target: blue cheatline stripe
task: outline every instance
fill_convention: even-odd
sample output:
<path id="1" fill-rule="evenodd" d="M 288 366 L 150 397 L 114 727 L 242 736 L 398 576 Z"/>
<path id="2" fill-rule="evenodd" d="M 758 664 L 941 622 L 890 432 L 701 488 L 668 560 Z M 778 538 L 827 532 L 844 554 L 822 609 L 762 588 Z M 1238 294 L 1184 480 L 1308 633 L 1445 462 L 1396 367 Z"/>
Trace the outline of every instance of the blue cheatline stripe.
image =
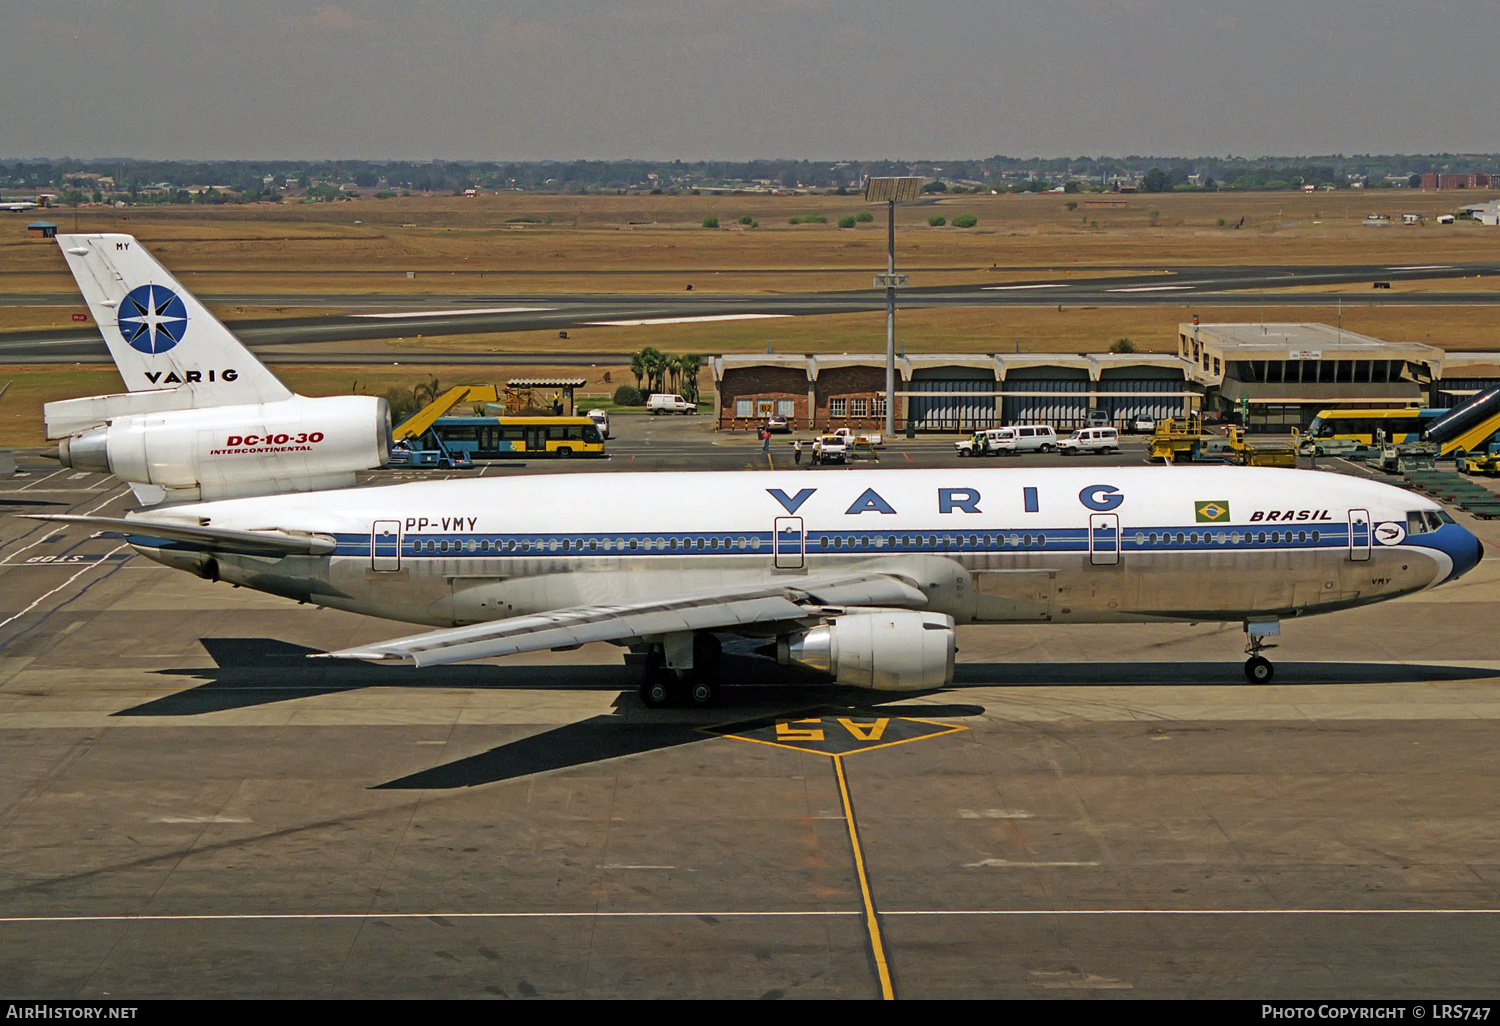
<path id="1" fill-rule="evenodd" d="M 463 556 L 540 557 L 567 556 L 771 556 L 777 543 L 772 532 L 473 534 L 446 532 L 403 535 L 400 547 L 401 557 L 453 558 Z M 956 554 L 1030 552 L 1088 552 L 1089 528 L 1026 529 L 1022 530 L 866 531 L 806 530 L 803 549 L 810 555 Z M 1291 527 L 1213 525 L 1137 527 L 1127 525 L 1117 533 L 1121 552 L 1316 550 L 1346 548 L 1350 542 L 1348 524 Z M 372 550 L 369 534 L 339 534 L 335 556 L 368 556 Z M 1098 528 L 1094 533 L 1096 547 L 1115 548 L 1115 529 Z M 396 556 L 395 547 L 382 545 L 377 555 Z"/>

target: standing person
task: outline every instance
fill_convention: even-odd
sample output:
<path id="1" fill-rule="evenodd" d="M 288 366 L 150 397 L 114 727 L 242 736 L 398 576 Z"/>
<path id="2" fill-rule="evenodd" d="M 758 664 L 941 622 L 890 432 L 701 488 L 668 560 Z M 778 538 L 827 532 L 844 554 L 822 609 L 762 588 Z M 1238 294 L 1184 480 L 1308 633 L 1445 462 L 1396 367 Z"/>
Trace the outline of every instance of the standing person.
<path id="1" fill-rule="evenodd" d="M 802 446 L 802 441 L 798 438 L 794 443 L 794 462 L 796 465 L 800 465 L 803 451 Z"/>
<path id="2" fill-rule="evenodd" d="M 770 442 L 771 434 L 768 426 L 763 425 L 760 432 L 760 436 L 762 443 L 762 454 L 769 454 L 770 448 Z"/>

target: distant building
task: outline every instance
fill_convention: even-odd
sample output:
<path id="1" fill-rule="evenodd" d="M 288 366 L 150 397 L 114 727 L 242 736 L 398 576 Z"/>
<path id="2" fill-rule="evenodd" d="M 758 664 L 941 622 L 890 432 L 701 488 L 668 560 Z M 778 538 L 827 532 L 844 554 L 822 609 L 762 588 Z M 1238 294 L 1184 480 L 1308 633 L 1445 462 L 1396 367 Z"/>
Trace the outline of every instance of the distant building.
<path id="1" fill-rule="evenodd" d="M 1470 174 L 1442 174 L 1431 172 L 1422 175 L 1422 189 L 1486 189 L 1494 186 L 1494 177 L 1489 173 L 1482 172 Z"/>
<path id="2" fill-rule="evenodd" d="M 27 235 L 31 238 L 51 239 L 56 237 L 58 225 L 45 221 L 36 221 L 26 227 Z"/>
<path id="3" fill-rule="evenodd" d="M 1428 345 L 1391 343 L 1319 323 L 1243 323 L 1193 325 L 1179 324 L 1179 355 L 1189 366 L 1189 378 L 1205 390 L 1203 409 L 1231 411 L 1243 401 L 1250 407 L 1250 428 L 1275 431 L 1307 426 L 1318 410 L 1339 405 L 1401 405 L 1426 401 L 1443 373 L 1444 350 Z"/>

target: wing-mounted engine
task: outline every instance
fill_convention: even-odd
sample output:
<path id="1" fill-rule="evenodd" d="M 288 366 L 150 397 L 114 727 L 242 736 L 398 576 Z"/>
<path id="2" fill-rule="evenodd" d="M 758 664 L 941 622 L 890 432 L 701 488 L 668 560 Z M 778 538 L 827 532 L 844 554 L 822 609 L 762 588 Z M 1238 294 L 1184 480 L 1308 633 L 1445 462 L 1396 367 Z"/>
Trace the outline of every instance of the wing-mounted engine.
<path id="1" fill-rule="evenodd" d="M 841 685 L 892 691 L 917 690 L 945 685 L 953 679 L 956 648 L 956 636 L 953 617 L 938 613 L 895 609 L 846 612 L 821 625 L 777 639 L 778 663 L 828 673 Z"/>
<path id="2" fill-rule="evenodd" d="M 202 501 L 352 486 L 356 471 L 379 468 L 389 462 L 391 419 L 386 400 L 370 396 L 300 397 L 260 404 L 140 412 L 143 393 L 49 403 L 45 412 L 50 438 L 59 438 L 59 457 L 64 467 L 112 474 L 126 482 L 164 489 L 168 501 Z M 120 412 L 85 430 L 75 430 L 92 410 L 113 414 L 116 407 Z"/>

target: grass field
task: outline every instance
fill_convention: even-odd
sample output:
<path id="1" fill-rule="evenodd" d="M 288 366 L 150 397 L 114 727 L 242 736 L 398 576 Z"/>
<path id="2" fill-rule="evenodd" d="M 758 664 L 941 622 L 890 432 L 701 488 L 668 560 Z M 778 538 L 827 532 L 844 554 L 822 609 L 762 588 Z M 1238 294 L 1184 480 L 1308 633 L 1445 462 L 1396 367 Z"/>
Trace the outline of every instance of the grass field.
<path id="1" fill-rule="evenodd" d="M 287 306 L 217 305 L 213 312 L 227 320 L 306 314 L 294 296 L 679 292 L 762 293 L 870 288 L 870 275 L 885 268 L 884 210 L 850 196 L 704 195 L 693 196 L 570 196 L 515 194 L 234 207 L 78 210 L 76 229 L 135 233 L 190 288 L 199 293 L 287 293 Z M 918 285 L 1025 282 L 1036 278 L 1197 265 L 1416 264 L 1491 260 L 1500 248 L 1500 230 L 1474 225 L 1364 228 L 1367 213 L 1436 215 L 1493 194 L 1477 192 L 1383 192 L 1125 195 L 1126 208 L 1084 208 L 1088 195 L 950 196 L 898 209 L 897 260 Z M 1500 286 L 1495 278 L 1400 282 L 1365 303 L 1306 308 L 1185 306 L 973 308 L 898 312 L 896 335 L 907 352 L 1097 352 L 1126 336 L 1142 351 L 1172 351 L 1181 321 L 1321 321 L 1386 340 L 1430 342 L 1448 349 L 1500 350 L 1500 319 L 1490 307 L 1462 304 L 1420 308 L 1381 304 L 1409 291 L 1488 292 Z M 301 347 L 309 365 L 277 370 L 306 395 L 347 392 L 355 379 L 377 392 L 434 375 L 446 382 L 502 380 L 512 375 L 491 367 L 464 369 L 465 352 L 632 350 L 649 344 L 671 352 L 884 352 L 883 312 L 704 324 L 570 329 L 567 342 L 553 331 L 404 339 L 357 344 L 371 356 L 369 368 L 319 367 L 316 346 Z M 55 294 L 58 306 L 0 306 L 0 331 L 68 324 L 83 307 L 56 243 L 22 238 L 29 216 L 0 220 L 0 294 Z M 112 370 L 17 368 L 15 385 L 0 406 L 0 425 L 11 445 L 39 442 L 41 402 L 119 389 Z M 390 365 L 415 347 L 453 353 L 453 367 L 406 369 Z M 928 217 L 978 216 L 972 229 L 930 228 Z M 869 208 L 877 217 L 855 229 L 839 230 L 837 218 Z M 47 212 L 66 232 L 75 229 L 74 211 Z M 829 223 L 791 226 L 788 219 L 817 213 Z M 595 368 L 624 383 L 622 368 Z M 712 215 L 724 228 L 700 227 Z"/>

